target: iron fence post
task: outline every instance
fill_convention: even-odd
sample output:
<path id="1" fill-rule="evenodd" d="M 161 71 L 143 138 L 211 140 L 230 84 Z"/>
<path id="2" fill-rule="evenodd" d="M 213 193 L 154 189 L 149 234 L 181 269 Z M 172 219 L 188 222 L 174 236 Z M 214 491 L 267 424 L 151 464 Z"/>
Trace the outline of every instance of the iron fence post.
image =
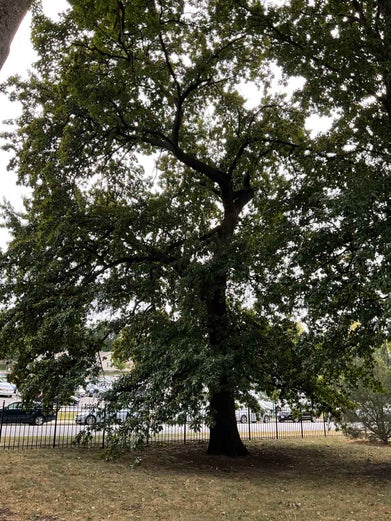
<path id="1" fill-rule="evenodd" d="M 149 411 L 149 415 L 147 425 L 146 443 L 147 446 L 151 445 L 150 444 L 150 423 L 151 411 Z"/>
<path id="2" fill-rule="evenodd" d="M 102 443 L 102 449 L 106 448 L 105 447 L 105 443 L 106 425 L 106 405 L 105 403 L 103 414 L 103 426 Z"/>
<path id="3" fill-rule="evenodd" d="M 56 444 L 57 425 L 58 418 L 58 415 L 59 407 L 57 402 L 56 406 L 55 411 L 56 409 L 55 421 L 53 437 L 53 448 L 55 448 Z"/>
<path id="4" fill-rule="evenodd" d="M 3 413 L 5 406 L 5 400 L 3 400 L 3 401 L 0 417 L 0 441 L 2 436 L 3 419 Z"/>
<path id="5" fill-rule="evenodd" d="M 251 440 L 251 421 L 250 410 L 251 409 L 247 408 L 248 427 L 248 439 Z"/>

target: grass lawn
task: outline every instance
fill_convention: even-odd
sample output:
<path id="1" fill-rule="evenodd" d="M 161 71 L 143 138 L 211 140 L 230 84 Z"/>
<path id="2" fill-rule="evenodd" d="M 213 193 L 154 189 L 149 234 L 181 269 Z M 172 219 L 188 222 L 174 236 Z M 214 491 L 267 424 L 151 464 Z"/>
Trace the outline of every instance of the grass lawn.
<path id="1" fill-rule="evenodd" d="M 271 440 L 249 443 L 252 456 L 237 460 L 206 456 L 206 445 L 170 445 L 163 447 L 154 446 L 140 453 L 127 455 L 116 461 L 105 462 L 99 451 L 78 449 L 0 450 L 1 483 L 0 506 L 0 521 L 71 521 L 182 520 L 207 521 L 212 520 L 323 521 L 391 521 L 391 447 L 346 441 L 342 438 L 332 439 Z"/>

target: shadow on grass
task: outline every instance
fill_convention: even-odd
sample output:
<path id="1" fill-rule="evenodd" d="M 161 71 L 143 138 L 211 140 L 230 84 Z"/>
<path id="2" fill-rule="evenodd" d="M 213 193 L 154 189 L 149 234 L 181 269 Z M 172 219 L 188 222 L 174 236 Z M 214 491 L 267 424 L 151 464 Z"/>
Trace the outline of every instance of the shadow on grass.
<path id="1" fill-rule="evenodd" d="M 295 476 L 300 475 L 300 479 L 323 483 L 328 480 L 345 482 L 349 479 L 391 482 L 391 446 L 356 443 L 341 440 L 331 443 L 321 442 L 317 439 L 312 442 L 295 442 L 284 440 L 249 443 L 250 456 L 235 459 L 219 456 L 210 456 L 206 454 L 206 444 L 173 445 L 148 447 L 145 451 L 137 453 L 141 461 L 142 468 L 150 470 L 155 473 L 202 474 L 223 476 L 234 473 L 244 479 L 251 479 L 262 474 L 275 477 L 291 475 Z M 125 458 L 135 458 L 134 454 L 125 456 Z"/>

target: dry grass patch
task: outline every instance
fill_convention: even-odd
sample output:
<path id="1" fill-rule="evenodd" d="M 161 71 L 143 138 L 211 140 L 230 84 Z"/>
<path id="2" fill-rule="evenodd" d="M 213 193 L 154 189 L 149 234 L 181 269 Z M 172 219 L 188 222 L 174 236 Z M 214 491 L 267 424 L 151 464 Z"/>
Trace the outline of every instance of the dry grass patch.
<path id="1" fill-rule="evenodd" d="M 2 481 L 0 501 L 0 521 L 124 521 L 133 519 L 203 521 L 223 519 L 228 520 L 309 521 L 391 521 L 391 447 L 349 442 L 342 440 L 306 440 L 270 440 L 250 444 L 252 456 L 238 460 L 206 456 L 206 445 L 172 445 L 164 447 L 152 447 L 141 453 L 127 455 L 114 462 L 105 462 L 97 451 L 70 449 L 14 451 L 0 451 Z"/>

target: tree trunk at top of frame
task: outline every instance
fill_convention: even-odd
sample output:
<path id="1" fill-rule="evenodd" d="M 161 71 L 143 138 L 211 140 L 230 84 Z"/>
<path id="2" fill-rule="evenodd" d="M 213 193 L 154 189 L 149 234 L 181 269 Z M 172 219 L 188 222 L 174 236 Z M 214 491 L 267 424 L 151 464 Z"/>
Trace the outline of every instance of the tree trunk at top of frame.
<path id="1" fill-rule="evenodd" d="M 11 43 L 23 18 L 26 14 L 32 3 L 32 0 L 0 0 L 0 70 L 8 57 Z"/>

